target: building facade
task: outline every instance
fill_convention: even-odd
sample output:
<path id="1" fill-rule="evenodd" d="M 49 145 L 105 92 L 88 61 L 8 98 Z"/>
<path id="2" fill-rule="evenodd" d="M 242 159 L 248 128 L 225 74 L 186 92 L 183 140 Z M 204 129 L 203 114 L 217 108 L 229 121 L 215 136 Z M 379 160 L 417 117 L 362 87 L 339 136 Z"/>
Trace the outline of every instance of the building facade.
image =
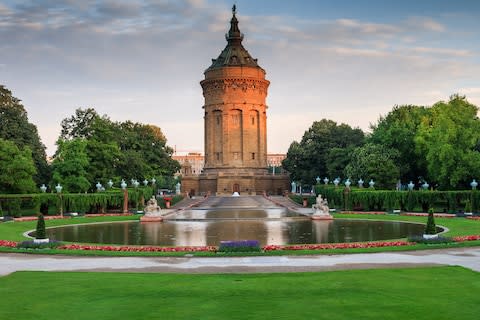
<path id="1" fill-rule="evenodd" d="M 199 175 L 203 172 L 205 158 L 203 154 L 199 152 L 188 152 L 186 153 L 174 153 L 172 158 L 180 163 L 181 167 L 179 171 L 175 173 L 175 176 L 182 176 L 182 177 L 194 175 L 194 176 Z M 286 154 L 274 153 L 276 154 L 267 154 L 267 164 L 269 172 L 279 174 L 284 172 L 281 168 L 282 162 L 286 157 Z"/>
<path id="2" fill-rule="evenodd" d="M 288 189 L 289 182 L 287 175 L 272 175 L 268 173 L 267 152 L 266 100 L 269 82 L 265 77 L 266 72 L 242 45 L 243 35 L 239 29 L 234 6 L 229 32 L 226 34 L 227 46 L 204 72 L 205 79 L 200 82 L 205 102 L 203 107 L 204 111 L 204 133 L 205 159 L 203 171 L 198 177 L 183 177 L 183 190 L 192 194 L 203 194 L 207 193 L 220 195 L 235 192 L 242 194 L 281 193 Z"/>

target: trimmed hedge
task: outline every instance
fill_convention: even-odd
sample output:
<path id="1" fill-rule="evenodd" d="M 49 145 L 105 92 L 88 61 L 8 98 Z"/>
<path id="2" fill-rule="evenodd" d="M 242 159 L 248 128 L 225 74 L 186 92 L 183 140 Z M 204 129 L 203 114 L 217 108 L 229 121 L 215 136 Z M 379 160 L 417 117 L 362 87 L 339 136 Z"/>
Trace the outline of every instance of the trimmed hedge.
<path id="1" fill-rule="evenodd" d="M 364 211 L 388 211 L 399 210 L 413 212 L 427 212 L 430 207 L 434 208 L 436 212 L 442 212 L 455 214 L 460 211 L 464 211 L 467 202 L 470 202 L 472 212 L 476 213 L 480 213 L 480 191 L 475 190 L 461 191 L 416 191 L 377 190 L 368 188 L 361 189 L 359 188 L 352 188 L 348 191 L 343 187 L 339 187 L 320 185 L 315 186 L 316 194 L 321 194 L 328 200 L 330 208 L 334 208 L 343 210 Z M 291 196 L 294 201 L 301 203 L 296 197 L 303 198 L 299 196 Z"/>
<path id="2" fill-rule="evenodd" d="M 116 189 L 110 191 L 95 193 L 76 194 L 64 193 L 60 194 L 52 193 L 24 194 L 6 194 L 0 195 L 0 213 L 7 215 L 16 217 L 36 215 L 40 213 L 46 215 L 51 214 L 55 215 L 60 213 L 60 208 L 63 208 L 63 212 L 94 213 L 99 213 L 120 211 L 123 206 L 124 195 L 122 190 Z M 142 209 L 144 201 L 152 196 L 153 192 L 153 188 L 149 187 L 143 187 L 134 189 L 128 189 L 128 196 L 129 208 Z"/>

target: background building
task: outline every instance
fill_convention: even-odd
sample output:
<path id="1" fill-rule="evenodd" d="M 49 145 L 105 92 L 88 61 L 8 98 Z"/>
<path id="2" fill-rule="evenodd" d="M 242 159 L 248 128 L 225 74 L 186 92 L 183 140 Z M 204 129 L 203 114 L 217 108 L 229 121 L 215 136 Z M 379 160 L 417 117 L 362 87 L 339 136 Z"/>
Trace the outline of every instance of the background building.
<path id="1" fill-rule="evenodd" d="M 181 153 L 176 153 L 171 157 L 180 163 L 181 169 L 174 175 L 179 176 L 199 175 L 203 172 L 205 158 L 203 154 L 199 152 L 185 152 Z M 270 173 L 277 174 L 282 174 L 285 172 L 281 167 L 282 160 L 286 158 L 286 154 L 280 154 L 267 154 L 267 165 Z"/>

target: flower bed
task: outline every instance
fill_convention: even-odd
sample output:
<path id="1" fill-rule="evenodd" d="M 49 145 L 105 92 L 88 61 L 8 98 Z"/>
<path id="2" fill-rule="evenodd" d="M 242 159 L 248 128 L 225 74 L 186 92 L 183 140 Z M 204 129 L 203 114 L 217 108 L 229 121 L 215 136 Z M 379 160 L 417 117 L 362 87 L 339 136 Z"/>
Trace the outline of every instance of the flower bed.
<path id="1" fill-rule="evenodd" d="M 146 246 L 116 246 L 94 245 L 86 245 L 70 244 L 58 247 L 58 249 L 71 250 L 86 250 L 90 251 L 94 250 L 99 251 L 111 251 L 134 252 L 217 252 L 217 246 L 185 247 L 168 247 Z"/>
<path id="2" fill-rule="evenodd" d="M 434 213 L 434 217 L 451 218 L 455 218 L 456 216 L 455 214 L 441 213 Z M 409 213 L 402 213 L 399 215 L 408 216 L 414 216 L 427 217 L 428 215 L 428 213 L 411 213 L 407 212 Z"/>
<path id="3" fill-rule="evenodd" d="M 14 221 L 19 222 L 31 221 L 35 221 L 39 218 L 36 216 L 28 216 L 26 217 L 14 218 Z M 44 219 L 47 220 L 51 220 L 64 219 L 68 218 L 69 219 L 72 217 L 68 216 L 64 216 L 56 215 L 54 216 L 44 216 Z"/>
<path id="4" fill-rule="evenodd" d="M 311 244 L 289 245 L 270 245 L 263 247 L 264 251 L 290 250 L 315 250 L 338 249 L 366 248 L 384 247 L 403 246 L 412 245 L 416 243 L 405 241 L 395 241 L 393 242 L 362 242 L 342 243 L 320 244 Z"/>
<path id="5" fill-rule="evenodd" d="M 341 214 L 351 214 L 368 215 L 385 215 L 388 213 L 386 212 L 368 211 L 367 212 L 357 211 L 344 211 L 340 212 L 336 212 L 336 213 Z"/>
<path id="6" fill-rule="evenodd" d="M 103 217 L 122 216 L 130 216 L 134 214 L 130 213 L 104 213 L 102 214 L 86 214 L 81 216 L 84 217 Z M 47 220 L 68 219 L 70 219 L 74 217 L 75 216 L 64 214 L 66 215 L 60 216 L 62 215 L 48 216 L 44 216 L 44 219 Z M 19 222 L 32 221 L 36 221 L 38 217 L 36 216 L 28 216 L 26 217 L 14 218 L 14 221 Z"/>
<path id="7" fill-rule="evenodd" d="M 220 245 L 218 249 L 219 252 L 259 252 L 262 250 L 261 248 L 258 240 L 238 240 L 236 241 L 221 241 Z"/>
<path id="8" fill-rule="evenodd" d="M 17 246 L 17 242 L 5 240 L 0 240 L 0 247 L 12 247 L 12 248 Z"/>
<path id="9" fill-rule="evenodd" d="M 106 251 L 129 252 L 214 252 L 212 253 L 218 252 L 219 247 L 215 246 L 183 247 L 170 247 L 148 246 L 123 246 L 101 245 L 89 245 L 70 244 L 57 247 L 57 249 L 64 250 Z M 416 244 L 416 242 L 402 241 L 380 241 L 378 242 L 363 242 L 341 243 L 313 244 L 285 245 L 268 245 L 263 247 L 262 251 L 299 250 L 317 250 L 340 249 L 368 248 L 391 247 L 407 246 Z M 470 235 L 468 236 L 458 236 L 452 238 L 454 242 L 476 241 L 480 240 L 480 235 Z M 13 241 L 0 240 L 0 247 L 8 247 L 13 248 L 17 247 L 18 243 Z"/>
<path id="10" fill-rule="evenodd" d="M 122 216 L 129 216 L 134 215 L 131 213 L 105 213 L 101 214 L 85 214 L 85 217 L 105 217 Z"/>
<path id="11" fill-rule="evenodd" d="M 453 237 L 453 240 L 456 242 L 473 241 L 480 240 L 480 235 L 471 235 L 467 236 L 461 236 Z"/>

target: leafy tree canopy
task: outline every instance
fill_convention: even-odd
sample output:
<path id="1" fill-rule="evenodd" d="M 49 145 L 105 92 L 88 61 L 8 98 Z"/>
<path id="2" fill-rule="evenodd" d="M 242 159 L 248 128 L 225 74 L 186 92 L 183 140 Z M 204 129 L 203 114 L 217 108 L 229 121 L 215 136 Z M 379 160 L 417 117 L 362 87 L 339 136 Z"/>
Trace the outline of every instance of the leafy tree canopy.
<path id="1" fill-rule="evenodd" d="M 31 150 L 27 146 L 20 150 L 14 142 L 0 138 L 0 193 L 30 193 L 36 191 L 35 183 L 32 177 L 36 174 L 36 169 L 32 157 Z"/>
<path id="2" fill-rule="evenodd" d="M 361 178 L 367 183 L 371 178 L 375 183 L 375 187 L 386 189 L 391 189 L 395 187 L 399 177 L 399 170 L 396 164 L 399 154 L 395 149 L 390 149 L 382 145 L 376 144 L 369 143 L 357 148 L 352 152 L 350 161 L 345 170 L 345 175 L 352 180 L 353 183 Z"/>
<path id="3" fill-rule="evenodd" d="M 105 115 L 101 116 L 92 108 L 77 109 L 74 115 L 62 121 L 62 128 L 61 139 L 72 139 L 81 138 L 86 141 L 85 151 L 88 157 L 87 179 L 91 182 L 99 181 L 104 183 L 110 179 L 130 178 L 141 179 L 157 177 L 157 181 L 161 175 L 172 176 L 180 167 L 178 162 L 172 159 L 173 149 L 166 145 L 166 139 L 160 128 L 156 126 L 128 121 L 122 122 L 113 122 Z"/>
<path id="4" fill-rule="evenodd" d="M 369 142 L 382 145 L 388 148 L 393 149 L 398 151 L 397 165 L 400 171 L 400 179 L 403 181 L 416 181 L 417 178 L 425 175 L 426 169 L 426 160 L 424 154 L 416 152 L 416 147 L 415 138 L 418 132 L 418 129 L 424 118 L 430 116 L 430 108 L 408 105 L 404 106 L 395 106 L 392 111 L 388 113 L 385 117 L 381 117 L 376 124 L 371 126 L 372 132 L 368 139 Z"/>
<path id="5" fill-rule="evenodd" d="M 338 149 L 343 149 L 347 154 L 351 149 L 349 148 L 361 145 L 364 140 L 364 134 L 360 128 L 352 128 L 346 124 L 337 125 L 337 123 L 331 120 L 323 119 L 320 121 L 315 121 L 309 129 L 304 134 L 301 141 L 299 143 L 295 141 L 290 145 L 286 159 L 282 162 L 282 166 L 290 172 L 292 180 L 297 180 L 303 183 L 314 183 L 316 176 L 327 175 L 327 166 L 328 162 L 345 163 L 345 155 L 341 153 Z M 329 171 L 334 172 L 338 169 L 337 166 L 332 166 Z M 331 150 L 336 148 L 336 151 Z"/>
<path id="6" fill-rule="evenodd" d="M 31 151 L 36 170 L 34 178 L 37 184 L 49 182 L 50 177 L 50 173 L 46 158 L 45 146 L 41 142 L 36 126 L 29 122 L 27 112 L 19 99 L 13 96 L 10 90 L 0 84 L 0 138 L 11 141 L 20 148 L 28 146 Z"/>
<path id="7" fill-rule="evenodd" d="M 431 117 L 424 118 L 415 137 L 416 149 L 418 153 L 425 155 L 428 173 L 428 180 L 432 183 L 436 183 L 442 189 L 468 188 L 468 183 L 474 178 L 478 179 L 480 175 L 480 153 L 478 149 L 480 141 L 480 123 L 478 117 L 478 107 L 468 102 L 464 96 L 453 95 L 448 102 L 438 102 L 431 109 Z"/>
<path id="8" fill-rule="evenodd" d="M 63 140 L 59 139 L 57 142 L 58 149 L 52 164 L 53 172 L 53 180 L 55 184 L 60 183 L 63 187 L 65 192 L 76 192 L 74 193 L 86 192 L 90 187 L 91 182 L 87 178 L 87 171 L 89 163 L 86 151 L 87 141 L 84 139 L 76 138 L 71 140 Z"/>

